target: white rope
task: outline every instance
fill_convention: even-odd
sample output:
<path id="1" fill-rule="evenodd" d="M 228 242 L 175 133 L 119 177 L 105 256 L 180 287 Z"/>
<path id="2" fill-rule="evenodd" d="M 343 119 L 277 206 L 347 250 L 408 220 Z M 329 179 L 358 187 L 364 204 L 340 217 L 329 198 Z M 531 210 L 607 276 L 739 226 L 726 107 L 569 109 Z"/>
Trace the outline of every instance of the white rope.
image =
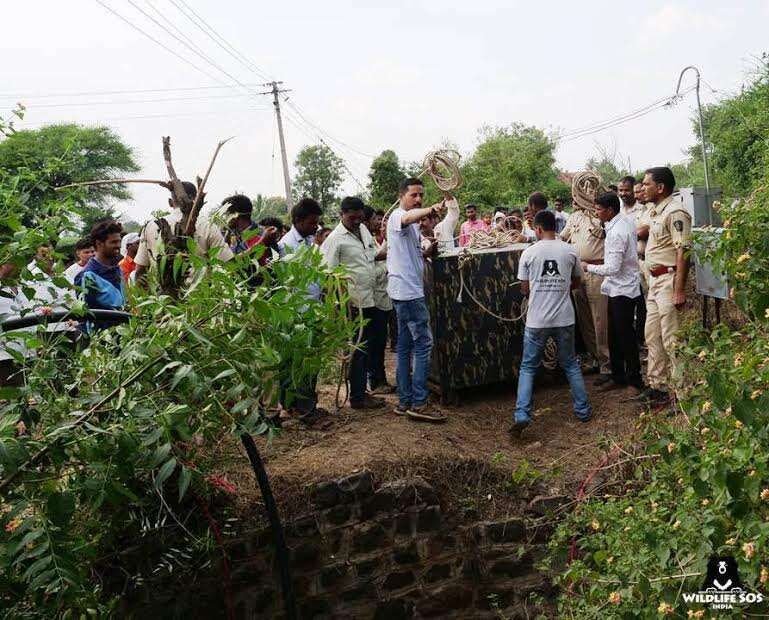
<path id="1" fill-rule="evenodd" d="M 482 310 L 498 320 L 505 322 L 516 322 L 521 320 L 526 316 L 527 308 L 527 299 L 523 297 L 520 306 L 520 312 L 517 316 L 504 317 L 494 312 L 484 305 L 472 292 L 465 284 L 464 275 L 464 269 L 472 260 L 474 254 L 466 248 L 458 254 L 458 266 L 460 277 L 460 287 L 457 299 L 458 304 L 463 302 L 462 294 L 465 290 L 472 301 Z M 510 285 L 513 286 L 520 284 L 519 280 Z"/>

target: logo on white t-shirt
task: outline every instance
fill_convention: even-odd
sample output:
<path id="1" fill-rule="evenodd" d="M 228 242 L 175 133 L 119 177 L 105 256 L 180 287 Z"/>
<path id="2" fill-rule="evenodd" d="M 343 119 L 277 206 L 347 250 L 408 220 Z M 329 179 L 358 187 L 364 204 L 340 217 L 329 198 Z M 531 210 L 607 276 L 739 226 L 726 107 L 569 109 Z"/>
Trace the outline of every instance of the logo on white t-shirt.
<path id="1" fill-rule="evenodd" d="M 544 260 L 543 267 L 542 276 L 553 276 L 560 275 L 558 264 L 556 260 Z"/>

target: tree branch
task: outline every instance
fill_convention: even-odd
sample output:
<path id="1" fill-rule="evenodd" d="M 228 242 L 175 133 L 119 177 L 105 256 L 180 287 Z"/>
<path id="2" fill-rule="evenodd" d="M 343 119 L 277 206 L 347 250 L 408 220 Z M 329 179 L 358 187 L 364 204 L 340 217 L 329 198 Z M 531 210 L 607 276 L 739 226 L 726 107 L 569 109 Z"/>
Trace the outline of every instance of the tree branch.
<path id="1" fill-rule="evenodd" d="M 168 181 L 149 179 L 107 179 L 101 180 L 67 184 L 53 189 L 59 191 L 70 188 L 85 186 L 91 186 L 115 184 L 126 184 L 133 183 L 154 184 L 159 185 L 167 189 L 171 189 L 170 183 Z"/>
<path id="2" fill-rule="evenodd" d="M 197 194 L 187 217 L 187 221 L 183 227 L 184 234 L 187 236 L 194 234 L 196 224 L 198 215 L 203 203 L 204 193 L 204 189 L 212 169 L 220 150 L 232 137 L 219 142 L 215 150 L 208 168 L 202 181 L 198 178 L 198 183 Z"/>

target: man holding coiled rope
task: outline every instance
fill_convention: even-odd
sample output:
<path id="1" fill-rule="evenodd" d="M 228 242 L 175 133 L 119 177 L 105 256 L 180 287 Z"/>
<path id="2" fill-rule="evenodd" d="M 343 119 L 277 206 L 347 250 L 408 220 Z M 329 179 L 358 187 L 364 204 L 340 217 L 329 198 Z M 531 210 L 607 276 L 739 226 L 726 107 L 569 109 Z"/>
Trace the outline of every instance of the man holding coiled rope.
<path id="1" fill-rule="evenodd" d="M 608 298 L 601 293 L 602 275 L 587 273 L 584 278 L 582 286 L 574 291 L 574 301 L 580 332 L 587 351 L 593 358 L 593 363 L 586 368 L 586 372 L 600 372 L 601 376 L 597 382 L 600 386 L 611 379 L 611 370 L 609 358 L 608 319 Z M 605 233 L 601 223 L 594 214 L 594 201 L 601 183 L 600 177 L 590 170 L 576 174 L 571 184 L 575 210 L 570 216 L 560 236 L 562 240 L 574 244 L 581 262 L 600 266 L 604 261 L 604 247 Z"/>
<path id="2" fill-rule="evenodd" d="M 399 401 L 394 413 L 418 420 L 434 422 L 445 422 L 445 416 L 429 404 L 427 382 L 430 366 L 433 341 L 429 321 L 429 315 L 424 292 L 424 260 L 421 247 L 420 222 L 425 216 L 440 213 L 445 207 L 443 202 L 425 209 L 421 206 L 424 193 L 423 182 L 417 178 L 406 178 L 399 185 L 399 205 L 390 214 L 387 224 L 387 248 L 388 291 L 396 310 L 398 321 L 398 332 L 396 376 Z"/>

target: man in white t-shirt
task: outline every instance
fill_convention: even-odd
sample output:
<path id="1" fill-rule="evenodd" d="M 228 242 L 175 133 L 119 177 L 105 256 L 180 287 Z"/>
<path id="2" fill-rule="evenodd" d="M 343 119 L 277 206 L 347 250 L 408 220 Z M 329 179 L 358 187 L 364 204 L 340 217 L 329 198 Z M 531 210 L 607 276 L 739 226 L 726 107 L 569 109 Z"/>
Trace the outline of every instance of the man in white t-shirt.
<path id="1" fill-rule="evenodd" d="M 64 270 L 64 276 L 70 284 L 74 285 L 75 277 L 83 270 L 90 259 L 95 253 L 93 241 L 89 237 L 85 237 L 77 242 L 74 249 L 76 261 Z"/>
<path id="2" fill-rule="evenodd" d="M 417 420 L 444 422 L 446 417 L 428 404 L 427 380 L 430 368 L 431 351 L 433 343 L 423 285 L 424 261 L 420 241 L 420 222 L 425 216 L 442 211 L 444 207 L 443 203 L 426 208 L 421 207 L 424 193 L 423 182 L 417 178 L 407 178 L 402 181 L 399 187 L 400 204 L 390 215 L 387 224 L 387 243 L 388 293 L 395 307 L 398 323 L 397 362 L 396 373 L 399 401 L 394 413 Z M 413 356 L 413 373 L 411 368 Z"/>
<path id="3" fill-rule="evenodd" d="M 529 297 L 522 357 L 520 365 L 516 405 L 511 432 L 517 437 L 531 422 L 532 395 L 534 379 L 548 338 L 554 338 L 558 347 L 558 360 L 569 381 L 576 417 L 585 423 L 591 418 L 592 414 L 579 364 L 575 355 L 574 334 L 575 315 L 569 294 L 571 289 L 578 287 L 583 274 L 575 248 L 555 237 L 556 220 L 552 211 L 544 210 L 536 214 L 533 221 L 533 227 L 539 241 L 524 251 L 519 259 L 518 278 L 521 282 L 522 293 Z"/>
<path id="4" fill-rule="evenodd" d="M 155 220 L 150 220 L 143 228 L 140 234 L 139 247 L 134 260 L 136 264 L 135 277 L 137 282 L 141 282 L 145 274 L 153 263 L 157 263 L 162 251 L 162 240 L 159 228 Z M 218 260 L 226 262 L 233 258 L 233 254 L 220 231 L 219 228 L 199 217 L 196 223 L 194 237 L 196 254 L 200 256 L 206 256 L 211 249 L 218 248 L 217 256 Z M 168 202 L 172 212 L 160 218 L 166 221 L 173 232 L 176 224 L 180 222 L 183 216 L 182 212 L 177 206 L 173 198 L 169 198 Z M 189 182 L 181 182 L 190 200 L 194 200 L 197 192 L 196 186 Z"/>

